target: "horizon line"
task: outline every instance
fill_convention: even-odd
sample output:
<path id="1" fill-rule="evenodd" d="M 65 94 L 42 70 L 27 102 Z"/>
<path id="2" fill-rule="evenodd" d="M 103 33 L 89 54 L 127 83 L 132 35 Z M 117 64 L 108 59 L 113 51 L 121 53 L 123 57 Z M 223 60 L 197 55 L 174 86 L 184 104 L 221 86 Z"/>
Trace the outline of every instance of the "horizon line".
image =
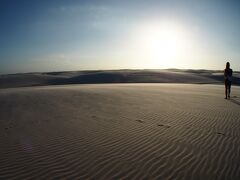
<path id="1" fill-rule="evenodd" d="M 174 68 L 156 69 L 149 68 L 143 69 L 139 68 L 124 68 L 122 69 L 93 69 L 75 70 L 68 70 L 50 71 L 35 71 L 25 72 L 7 73 L 0 73 L 1 76 L 8 75 L 13 75 L 30 74 L 34 74 L 51 73 L 55 73 L 72 72 L 76 72 L 93 71 L 122 71 L 133 70 L 131 71 L 140 70 L 144 71 L 153 70 L 175 70 L 188 71 L 192 70 L 193 71 L 212 71 L 219 72 L 224 70 L 216 69 L 201 69 L 203 68 L 198 69 L 192 68 L 194 69 L 185 68 L 187 69 L 181 68 Z M 240 71 L 233 71 L 236 73 L 240 73 Z"/>

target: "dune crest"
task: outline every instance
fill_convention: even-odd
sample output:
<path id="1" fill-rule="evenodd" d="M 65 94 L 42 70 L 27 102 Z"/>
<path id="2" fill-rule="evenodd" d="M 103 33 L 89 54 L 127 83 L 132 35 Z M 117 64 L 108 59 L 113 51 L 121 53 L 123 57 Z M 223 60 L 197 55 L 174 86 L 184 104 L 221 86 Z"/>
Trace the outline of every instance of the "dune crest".
<path id="1" fill-rule="evenodd" d="M 34 73 L 18 74 L 4 75 L 0 75 L 0 88 L 8 88 L 21 87 L 38 86 L 56 85 L 77 84 L 91 84 L 114 83 L 177 83 L 200 84 L 223 84 L 223 71 L 203 70 L 192 70 L 170 69 L 165 70 L 110 70 L 88 71 L 50 72 L 48 73 Z M 233 83 L 235 85 L 240 85 L 240 72 L 234 72 Z"/>

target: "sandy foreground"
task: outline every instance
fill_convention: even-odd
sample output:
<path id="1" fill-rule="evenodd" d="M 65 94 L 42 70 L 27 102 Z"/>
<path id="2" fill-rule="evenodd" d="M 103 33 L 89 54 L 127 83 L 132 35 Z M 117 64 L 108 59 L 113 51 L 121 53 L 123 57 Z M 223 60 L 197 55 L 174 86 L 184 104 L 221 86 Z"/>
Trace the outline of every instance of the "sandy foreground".
<path id="1" fill-rule="evenodd" d="M 0 179 L 101 179 L 105 180 L 112 179 L 195 179 L 224 179 L 228 180 L 240 179 L 240 87 L 233 87 L 231 100 L 224 100 L 224 87 L 219 85 L 156 84 L 110 84 L 106 85 L 77 85 L 0 89 Z"/>

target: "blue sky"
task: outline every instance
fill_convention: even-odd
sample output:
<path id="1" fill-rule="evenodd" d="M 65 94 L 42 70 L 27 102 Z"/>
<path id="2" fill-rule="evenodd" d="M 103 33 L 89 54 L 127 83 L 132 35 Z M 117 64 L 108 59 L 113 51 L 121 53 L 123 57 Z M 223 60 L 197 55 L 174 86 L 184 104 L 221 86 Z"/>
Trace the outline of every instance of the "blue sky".
<path id="1" fill-rule="evenodd" d="M 171 0 L 167 1 L 159 0 L 124 0 L 120 1 L 114 0 L 46 0 L 0 0 L 0 73 L 38 72 L 70 70 L 103 69 L 145 69 L 149 68 L 158 69 L 166 68 L 203 69 L 223 69 L 227 60 L 235 71 L 240 69 L 240 1 L 226 0 Z M 168 33 L 163 33 L 162 27 Z"/>

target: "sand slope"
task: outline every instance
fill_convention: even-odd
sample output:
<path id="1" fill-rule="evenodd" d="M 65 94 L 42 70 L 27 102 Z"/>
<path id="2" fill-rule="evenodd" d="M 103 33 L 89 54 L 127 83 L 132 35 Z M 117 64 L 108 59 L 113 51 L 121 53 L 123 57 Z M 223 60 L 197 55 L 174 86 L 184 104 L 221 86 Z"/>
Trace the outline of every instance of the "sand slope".
<path id="1" fill-rule="evenodd" d="M 233 87 L 233 98 L 229 100 L 224 100 L 223 86 L 213 85 L 156 84 L 113 84 L 111 85 L 80 85 L 45 87 L 6 89 L 0 90 L 0 152 L 1 156 L 0 165 L 0 179 L 130 179 L 240 179 L 240 87 Z"/>
<path id="2" fill-rule="evenodd" d="M 77 84 L 86 84 L 109 83 L 175 83 L 208 84 L 223 84 L 223 71 L 203 70 L 192 70 L 170 69 L 165 70 L 110 70 L 88 71 L 78 71 L 60 72 L 38 73 L 15 74 L 7 75 L 0 75 L 0 88 L 8 88 L 19 87 L 36 86 L 56 85 Z M 233 85 L 240 85 L 240 72 L 233 72 Z"/>

